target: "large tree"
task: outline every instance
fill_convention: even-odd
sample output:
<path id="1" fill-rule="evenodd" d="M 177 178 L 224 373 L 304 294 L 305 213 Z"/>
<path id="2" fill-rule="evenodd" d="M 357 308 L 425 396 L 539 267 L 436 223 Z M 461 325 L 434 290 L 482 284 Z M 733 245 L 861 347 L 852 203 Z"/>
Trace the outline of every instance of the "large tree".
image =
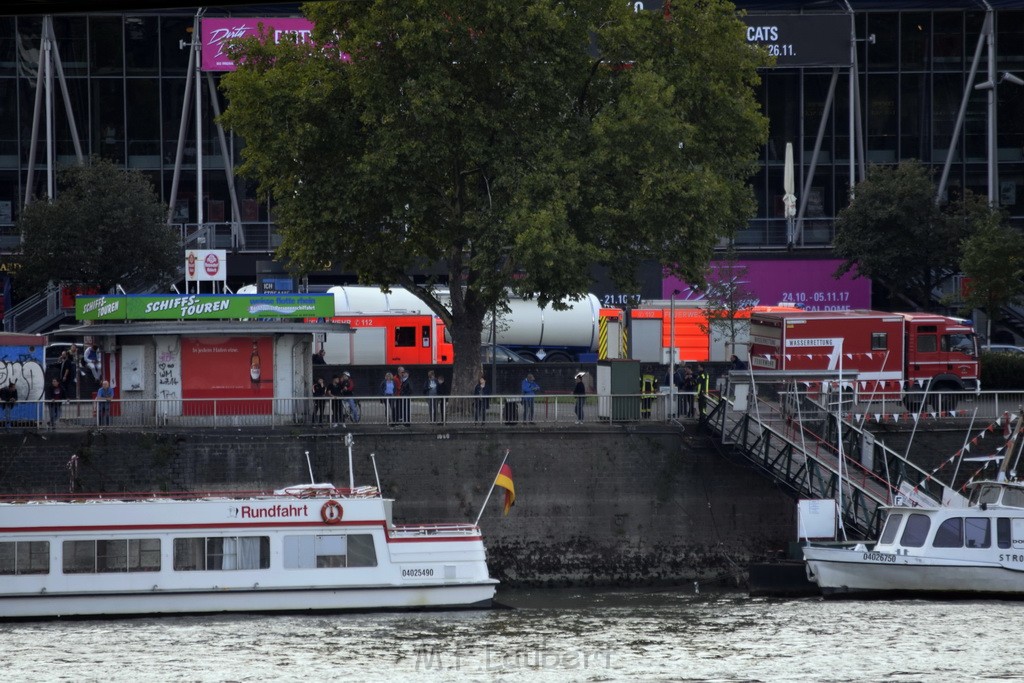
<path id="1" fill-rule="evenodd" d="M 587 292 L 592 264 L 607 264 L 618 283 L 629 284 L 640 261 L 654 257 L 688 282 L 701 283 L 716 241 L 746 223 L 755 205 L 747 181 L 768 129 L 753 92 L 765 55 L 745 45 L 744 28 L 728 1 L 704 0 L 672 3 L 670 13 L 635 12 L 622 0 L 480 2 L 367 0 L 309 3 L 302 10 L 315 24 L 315 47 L 248 40 L 233 50 L 242 66 L 223 80 L 229 102 L 222 121 L 246 139 L 241 171 L 255 178 L 276 203 L 275 218 L 285 235 L 278 256 L 302 273 L 333 264 L 355 271 L 363 284 L 404 285 L 422 298 L 450 329 L 455 347 L 455 392 L 468 393 L 479 370 L 479 347 L 484 317 L 513 293 L 555 302 Z M 431 283 L 415 283 L 408 274 L 424 264 L 443 263 L 451 301 L 442 301 Z"/>
<path id="2" fill-rule="evenodd" d="M 1024 235 L 1017 229 L 1005 224 L 1003 216 L 998 212 L 992 212 L 990 219 L 979 226 L 975 233 L 962 242 L 961 269 L 969 281 L 964 298 L 966 310 L 982 309 L 986 317 L 985 339 L 991 344 L 992 321 L 999 319 L 1001 310 L 1004 306 L 1020 304 L 1024 299 Z"/>
<path id="3" fill-rule="evenodd" d="M 145 283 L 170 284 L 182 260 L 178 236 L 166 223 L 166 208 L 160 201 L 147 177 L 136 171 L 126 171 L 103 159 L 91 158 L 89 165 L 61 168 L 57 180 L 57 198 L 51 202 L 38 200 L 25 207 L 17 224 L 23 236 L 19 260 L 18 283 L 26 290 L 40 287 L 51 281 L 69 284 L 95 286 L 105 292 L 118 283 L 128 286 Z"/>
<path id="4" fill-rule="evenodd" d="M 887 288 L 899 308 L 908 305 L 921 309 L 933 307 L 933 291 L 959 273 L 961 243 L 980 225 L 989 220 L 989 210 L 983 199 L 969 192 L 951 201 L 935 202 L 936 189 L 929 170 L 915 159 L 893 166 L 872 166 L 866 180 L 857 185 L 854 199 L 837 216 L 834 250 L 844 261 L 837 272 L 838 276 L 855 268 L 856 277 L 866 277 Z"/>

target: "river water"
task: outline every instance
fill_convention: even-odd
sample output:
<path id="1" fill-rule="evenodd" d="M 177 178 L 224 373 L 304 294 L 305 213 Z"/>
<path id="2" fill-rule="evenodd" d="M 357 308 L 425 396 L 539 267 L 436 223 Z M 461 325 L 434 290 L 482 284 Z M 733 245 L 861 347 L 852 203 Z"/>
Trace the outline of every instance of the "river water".
<path id="1" fill-rule="evenodd" d="M 506 591 L 498 598 L 512 608 L 480 611 L 301 616 L 232 616 L 0 623 L 0 668 L 6 681 L 433 681 L 527 680 L 532 681 L 708 680 L 717 681 L 867 680 L 928 681 L 1023 679 L 1020 651 L 1024 604 L 998 601 L 826 601 L 816 598 L 786 600 L 757 598 L 734 592 L 696 592 L 689 587 L 671 590 L 629 591 L 561 590 Z"/>

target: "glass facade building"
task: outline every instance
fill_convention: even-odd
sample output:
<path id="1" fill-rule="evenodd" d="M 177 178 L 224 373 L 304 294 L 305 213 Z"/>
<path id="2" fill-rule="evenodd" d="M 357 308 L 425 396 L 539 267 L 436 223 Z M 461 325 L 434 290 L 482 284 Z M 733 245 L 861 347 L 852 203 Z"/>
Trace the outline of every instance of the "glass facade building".
<path id="1" fill-rule="evenodd" d="M 971 64 L 986 12 L 975 3 L 944 10 L 944 3 L 854 2 L 860 109 L 866 162 L 887 164 L 915 157 L 934 167 L 937 179 L 950 148 L 964 90 L 971 89 L 949 176 L 949 192 L 965 188 L 987 194 L 986 94 L 968 84 Z M 85 154 L 102 156 L 149 175 L 163 200 L 169 203 L 182 114 L 194 11 L 191 10 L 54 15 L 53 25 L 67 86 L 67 95 Z M 824 137 L 807 197 L 804 225 L 795 248 L 828 250 L 834 235 L 834 217 L 847 204 L 849 184 L 849 70 L 840 68 L 833 106 L 826 113 L 825 102 L 833 72 L 830 67 L 766 69 L 758 96 L 770 121 L 770 135 L 752 182 L 758 201 L 757 216 L 737 232 L 736 243 L 741 250 L 773 250 L 788 246 L 782 198 L 785 143 L 794 143 L 797 194 L 802 195 L 818 130 L 824 117 Z M 27 190 L 45 197 L 45 133 L 41 129 L 32 188 L 26 188 L 43 20 L 38 16 L 0 17 L 0 250 L 8 252 L 18 239 L 15 227 Z M 253 182 L 235 178 L 243 239 L 232 244 L 230 196 L 205 82 L 200 150 L 195 149 L 194 111 L 185 112 L 189 125 L 173 222 L 180 224 L 184 235 L 195 230 L 199 214 L 196 192 L 197 154 L 202 155 L 204 222 L 217 230 L 213 246 L 268 253 L 278 244 L 269 202 L 257 196 Z M 998 201 L 1018 224 L 1024 221 L 1024 88 L 1006 80 L 998 86 Z M 997 71 L 1024 76 L 1024 2 L 996 2 Z M 76 155 L 61 90 L 56 85 L 53 99 L 54 151 L 58 163 L 73 163 Z M 739 8 L 755 14 L 771 4 L 773 13 L 819 10 L 842 11 L 841 3 L 762 3 L 738 2 Z M 281 4 L 267 7 L 208 9 L 206 16 L 267 16 L 281 12 Z M 229 158 L 237 165 L 241 141 L 228 134 Z M 986 77 L 987 53 L 983 50 L 976 83 Z"/>

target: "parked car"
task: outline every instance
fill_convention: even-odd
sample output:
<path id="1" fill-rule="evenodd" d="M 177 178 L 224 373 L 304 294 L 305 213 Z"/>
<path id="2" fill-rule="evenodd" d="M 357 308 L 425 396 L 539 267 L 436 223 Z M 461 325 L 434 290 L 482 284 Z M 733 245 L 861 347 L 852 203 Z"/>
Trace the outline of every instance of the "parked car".
<path id="1" fill-rule="evenodd" d="M 534 361 L 526 358 L 511 350 L 503 346 L 492 347 L 491 345 L 486 344 L 481 346 L 481 361 L 483 365 L 490 365 L 495 356 L 498 364 L 513 363 L 533 363 Z M 496 350 L 496 354 L 491 352 Z"/>
<path id="2" fill-rule="evenodd" d="M 999 353 L 1024 354 L 1024 347 L 1012 345 L 1000 344 L 993 344 L 989 345 L 985 345 L 981 347 L 981 352 L 986 353 Z"/>

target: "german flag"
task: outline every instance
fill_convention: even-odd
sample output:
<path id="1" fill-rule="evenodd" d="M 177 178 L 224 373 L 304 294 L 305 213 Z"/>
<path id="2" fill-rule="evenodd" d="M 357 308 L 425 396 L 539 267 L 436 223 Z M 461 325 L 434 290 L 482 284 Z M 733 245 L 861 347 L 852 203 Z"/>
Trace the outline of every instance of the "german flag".
<path id="1" fill-rule="evenodd" d="M 495 485 L 505 489 L 504 510 L 504 515 L 508 514 L 510 509 L 514 503 L 516 499 L 511 467 L 507 464 L 503 464 L 501 467 L 494 483 Z"/>

